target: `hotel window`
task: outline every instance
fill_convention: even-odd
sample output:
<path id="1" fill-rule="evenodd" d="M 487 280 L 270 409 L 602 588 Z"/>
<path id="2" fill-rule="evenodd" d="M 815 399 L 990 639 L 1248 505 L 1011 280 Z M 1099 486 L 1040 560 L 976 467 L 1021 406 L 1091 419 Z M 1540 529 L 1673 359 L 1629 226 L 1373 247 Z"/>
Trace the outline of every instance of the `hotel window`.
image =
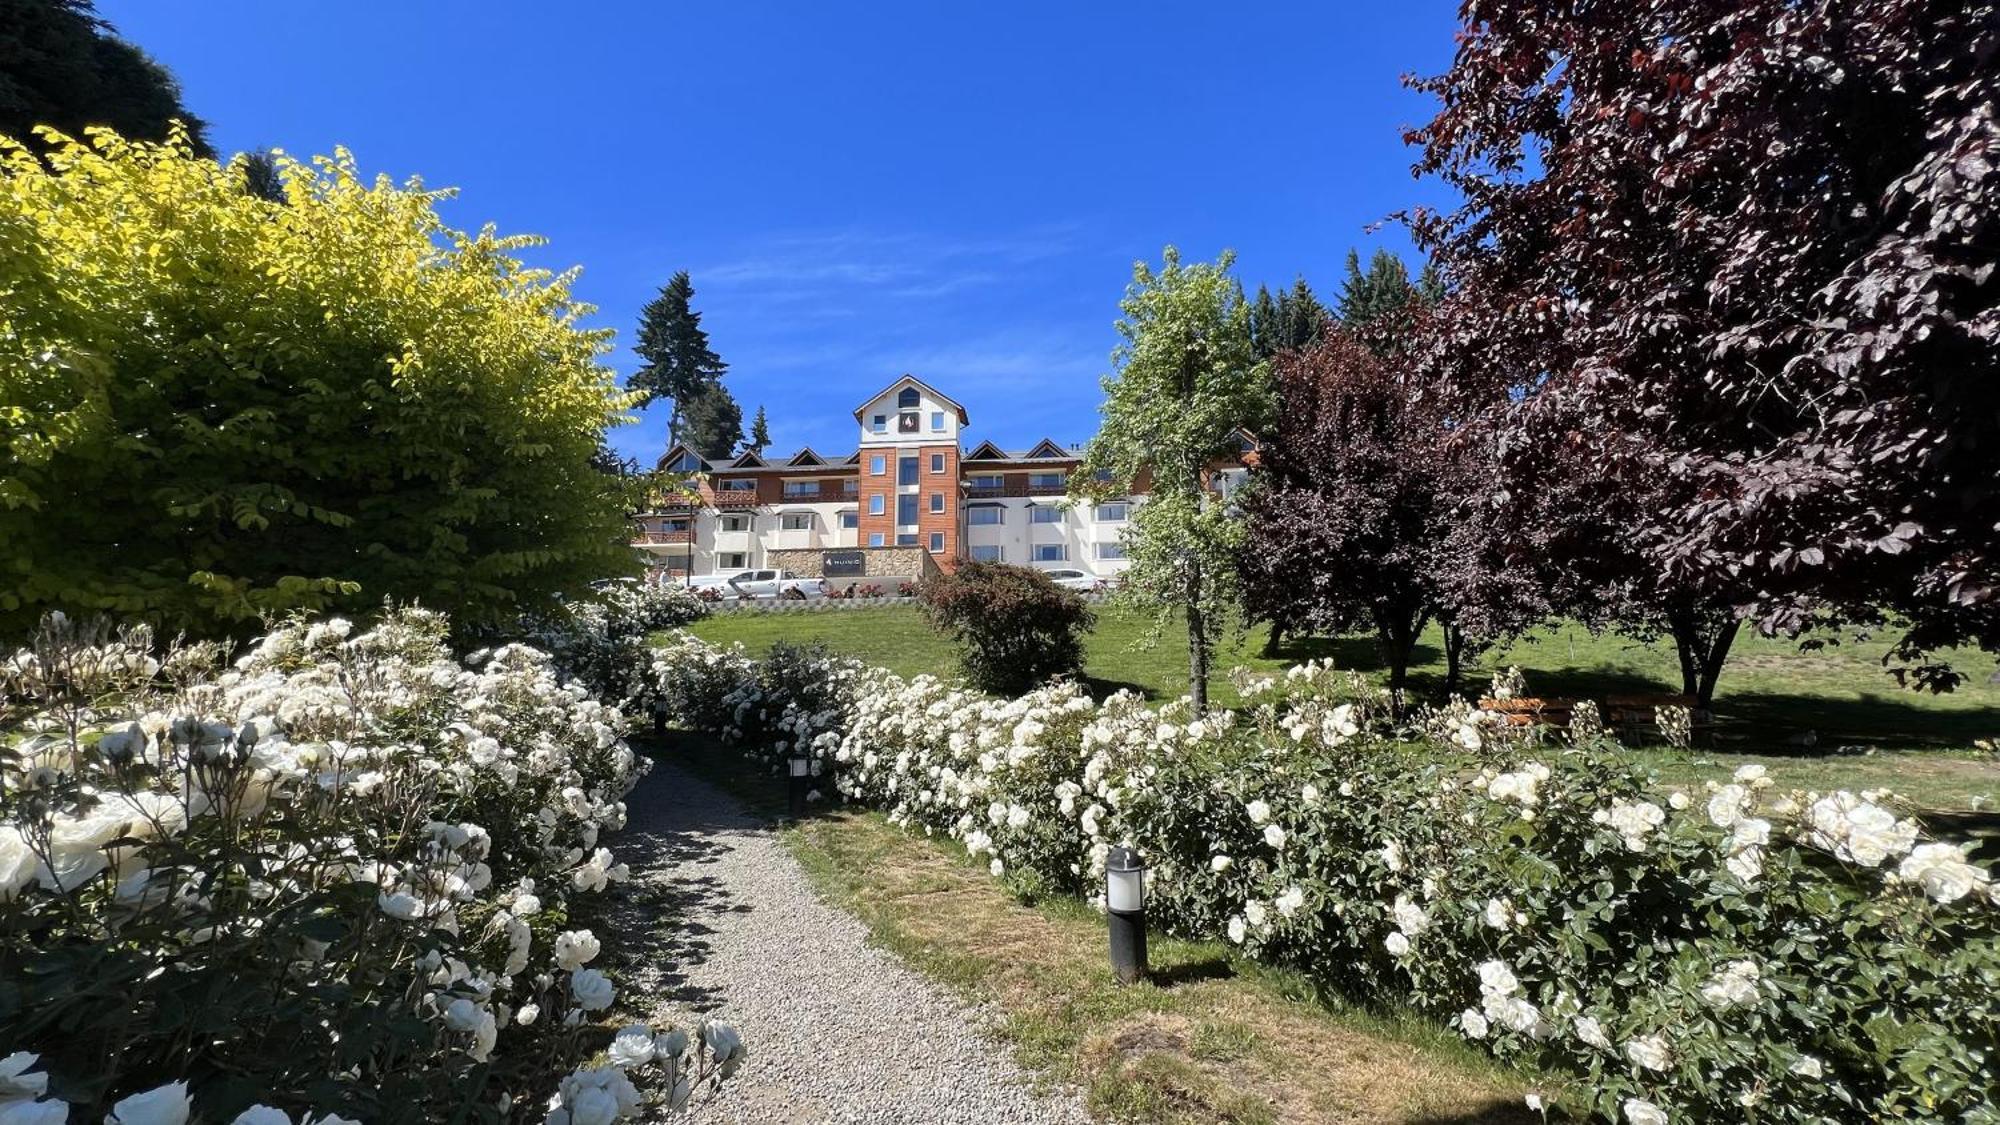
<path id="1" fill-rule="evenodd" d="M 729 478 L 719 482 L 719 490 L 725 492 L 737 492 L 754 491 L 756 487 L 755 479 L 743 478 Z"/>
<path id="2" fill-rule="evenodd" d="M 844 529 L 855 529 L 858 525 L 858 512 L 850 509 L 839 511 L 839 528 Z"/>
<path id="3" fill-rule="evenodd" d="M 911 532 L 909 533 L 899 533 L 896 538 L 896 546 L 916 546 L 918 542 L 918 537 L 917 533 Z"/>
<path id="4" fill-rule="evenodd" d="M 871 532 L 869 535 L 869 546 L 878 548 L 884 546 L 885 537 L 883 533 L 879 532 Z"/>
<path id="5" fill-rule="evenodd" d="M 811 513 L 784 513 L 782 517 L 781 529 L 789 531 L 811 530 L 813 525 L 813 518 Z"/>
<path id="6" fill-rule="evenodd" d="M 898 526 L 912 526 L 918 524 L 918 497 L 914 494 L 906 494 L 897 496 L 897 516 L 896 521 Z"/>
<path id="7" fill-rule="evenodd" d="M 945 498 L 943 493 L 932 493 L 930 496 L 930 511 L 933 513 L 941 513 L 945 511 Z"/>
<path id="8" fill-rule="evenodd" d="M 970 556 L 973 561 L 998 563 L 1004 561 L 1004 548 L 1000 545 L 975 545 L 970 548 Z"/>
<path id="9" fill-rule="evenodd" d="M 899 458 L 898 486 L 919 484 L 919 466 L 918 458 L 914 456 L 904 456 Z"/>
<path id="10" fill-rule="evenodd" d="M 731 532 L 740 532 L 749 530 L 750 517 L 746 514 L 726 514 L 721 517 L 720 530 Z"/>
<path id="11" fill-rule="evenodd" d="M 1004 509 L 997 507 L 987 506 L 969 508 L 967 512 L 967 522 L 971 525 L 1004 525 Z"/>
<path id="12" fill-rule="evenodd" d="M 873 416 L 871 422 L 871 428 L 874 433 L 887 433 L 887 416 L 879 414 Z"/>
<path id="13" fill-rule="evenodd" d="M 1033 562 L 1056 562 L 1067 561 L 1066 546 L 1062 544 L 1037 544 L 1033 546 Z"/>
<path id="14" fill-rule="evenodd" d="M 941 411 L 933 411 L 931 415 L 931 430 L 935 432 L 942 432 L 945 428 L 945 414 Z"/>
<path id="15" fill-rule="evenodd" d="M 870 474 L 878 476 L 886 475 L 886 454 L 873 454 L 870 459 Z"/>
<path id="16" fill-rule="evenodd" d="M 1030 524 L 1056 524 L 1062 522 L 1062 512 L 1059 508 L 1048 505 L 1037 505 L 1030 508 Z"/>
<path id="17" fill-rule="evenodd" d="M 934 474 L 941 474 L 945 472 L 945 455 L 941 453 L 935 453 L 931 455 L 931 472 Z"/>
<path id="18" fill-rule="evenodd" d="M 869 511 L 871 515 L 885 515 L 885 498 L 883 494 L 878 493 L 869 496 Z"/>
<path id="19" fill-rule="evenodd" d="M 929 552 L 935 554 L 943 553 L 945 549 L 945 534 L 941 532 L 932 532 L 929 538 Z"/>
<path id="20" fill-rule="evenodd" d="M 1039 472 L 1030 474 L 1029 483 L 1032 488 L 1061 489 L 1066 487 L 1065 473 L 1057 472 Z"/>
<path id="21" fill-rule="evenodd" d="M 793 497 L 805 495 L 816 495 L 820 490 L 820 482 L 811 480 L 799 481 L 788 480 L 783 483 L 783 494 L 788 497 Z"/>
<path id="22" fill-rule="evenodd" d="M 920 394 L 915 388 L 907 387 L 899 392 L 897 405 L 899 409 L 917 409 L 920 405 Z"/>
<path id="23" fill-rule="evenodd" d="M 1004 487 L 1004 478 L 997 474 L 979 474 L 971 476 L 968 480 L 968 487 L 976 489 L 999 491 Z"/>
<path id="24" fill-rule="evenodd" d="M 1125 522 L 1128 518 L 1128 505 L 1124 502 L 1113 502 L 1096 505 L 1094 512 L 1095 521 L 1100 523 Z"/>
<path id="25" fill-rule="evenodd" d="M 843 495 L 848 496 L 852 496 L 858 493 L 859 487 L 859 483 L 857 479 L 849 478 L 843 478 L 840 483 L 840 490 Z"/>
<path id="26" fill-rule="evenodd" d="M 703 466 L 701 459 L 692 452 L 685 452 L 668 467 L 673 472 L 689 473 L 699 471 Z"/>
<path id="27" fill-rule="evenodd" d="M 745 553 L 736 552 L 734 553 L 725 553 L 718 555 L 718 570 L 738 570 L 747 568 L 747 557 Z"/>
<path id="28" fill-rule="evenodd" d="M 1101 543 L 1096 544 L 1096 558 L 1100 560 L 1122 560 L 1127 557 L 1124 545 L 1120 543 Z"/>

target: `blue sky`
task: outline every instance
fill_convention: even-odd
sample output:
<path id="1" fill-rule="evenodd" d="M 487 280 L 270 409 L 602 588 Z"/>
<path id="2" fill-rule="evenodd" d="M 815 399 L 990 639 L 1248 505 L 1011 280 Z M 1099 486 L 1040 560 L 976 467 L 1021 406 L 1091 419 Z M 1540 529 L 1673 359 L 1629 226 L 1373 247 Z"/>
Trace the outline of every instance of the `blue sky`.
<path id="1" fill-rule="evenodd" d="M 907 370 L 961 399 L 973 416 L 968 438 L 1024 448 L 1043 436 L 1081 442 L 1094 431 L 1117 309 L 1132 264 L 1172 242 L 1193 258 L 1233 248 L 1247 289 L 1304 275 L 1327 297 L 1336 290 L 1347 248 L 1410 250 L 1400 227 L 1370 228 L 1401 207 L 1447 202 L 1440 185 L 1412 180 L 1401 130 L 1429 117 L 1429 102 L 1398 85 L 1403 72 L 1434 73 L 1448 66 L 1455 23 L 1451 3 L 1238 5 L 1167 3 L 868 4 L 464 3 L 99 0 L 99 12 L 172 69 L 221 150 L 274 146 L 302 156 L 348 146 L 365 169 L 461 189 L 446 221 L 548 237 L 537 264 L 584 267 L 577 291 L 620 336 L 610 363 L 627 373 L 636 311 L 677 268 L 691 270 L 705 324 L 746 416 L 766 404 L 777 451 L 852 449 L 857 402 Z M 618 447 L 651 460 L 663 445 L 664 409 L 614 434 Z"/>

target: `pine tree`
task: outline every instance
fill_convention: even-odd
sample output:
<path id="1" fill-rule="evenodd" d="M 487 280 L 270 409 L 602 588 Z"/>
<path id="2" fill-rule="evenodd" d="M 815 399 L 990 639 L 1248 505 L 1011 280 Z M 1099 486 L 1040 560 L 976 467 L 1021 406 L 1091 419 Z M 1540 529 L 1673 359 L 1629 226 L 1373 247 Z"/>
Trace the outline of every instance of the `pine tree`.
<path id="1" fill-rule="evenodd" d="M 651 303 L 642 308 L 635 352 L 646 362 L 629 379 L 628 387 L 645 395 L 645 405 L 661 399 L 671 400 L 667 446 L 683 441 L 693 429 L 688 419 L 693 403 L 708 389 L 718 389 L 727 365 L 710 349 L 707 334 L 700 326 L 701 314 L 691 309 L 693 290 L 688 272 L 679 270 Z M 740 414 L 738 410 L 730 446 L 740 439 Z"/>
<path id="2" fill-rule="evenodd" d="M 760 404 L 757 409 L 751 427 L 749 440 L 747 446 L 748 451 L 761 456 L 771 443 L 765 407 Z"/>
<path id="3" fill-rule="evenodd" d="M 1301 348 L 1316 340 L 1329 313 L 1302 276 L 1297 278 L 1290 290 L 1282 290 L 1274 297 L 1266 287 L 1260 286 L 1256 298 L 1249 303 L 1252 344 L 1261 358 L 1268 359 L 1284 351 Z"/>
<path id="4" fill-rule="evenodd" d="M 1416 292 L 1410 281 L 1407 270 L 1400 258 L 1387 250 L 1379 249 L 1372 255 L 1365 275 L 1359 267 L 1358 254 L 1351 249 L 1346 262 L 1347 275 L 1338 302 L 1339 317 L 1350 327 L 1360 327 L 1380 317 L 1402 310 Z"/>
<path id="5" fill-rule="evenodd" d="M 130 139 L 165 140 L 171 120 L 181 121 L 195 155 L 212 156 L 204 122 L 186 109 L 173 75 L 139 48 L 117 37 L 110 24 L 98 16 L 91 0 L 0 0 L 0 133 L 40 152 L 47 144 L 31 133 L 36 125 L 49 125 L 78 140 L 88 126 L 107 126 Z"/>
<path id="6" fill-rule="evenodd" d="M 713 461 L 731 458 L 744 439 L 740 407 L 728 389 L 718 382 L 702 388 L 686 401 L 682 410 L 681 440 L 703 457 Z"/>

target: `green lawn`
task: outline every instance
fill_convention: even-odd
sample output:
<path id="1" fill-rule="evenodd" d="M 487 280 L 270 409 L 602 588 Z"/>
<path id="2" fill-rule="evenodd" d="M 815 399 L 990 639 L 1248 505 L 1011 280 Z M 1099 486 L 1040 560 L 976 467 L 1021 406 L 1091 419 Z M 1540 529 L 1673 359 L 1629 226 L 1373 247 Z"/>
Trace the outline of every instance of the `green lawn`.
<path id="1" fill-rule="evenodd" d="M 1787 783 L 1807 787 L 1890 787 L 1927 807 L 1948 812 L 2000 810 L 2000 758 L 1974 748 L 1976 740 L 2000 738 L 2000 688 L 1991 683 L 1997 664 L 1992 654 L 1960 652 L 1952 658 L 1970 680 L 1954 694 L 1934 696 L 1901 690 L 1879 665 L 1884 641 L 1802 653 L 1794 643 L 1750 637 L 1739 640 L 1720 681 L 1712 746 L 1692 752 L 1639 748 L 1670 778 L 1691 780 L 1753 761 L 1765 763 Z M 904 675 L 954 672 L 952 647 L 925 626 L 912 606 L 885 607 L 821 613 L 716 615 L 693 626 L 694 634 L 714 643 L 738 642 L 759 653 L 777 640 L 814 641 Z M 1678 671 L 1670 645 L 1644 645 L 1614 636 L 1595 636 L 1577 626 L 1557 626 L 1482 655 L 1468 681 L 1480 688 L 1494 669 L 1516 664 L 1525 671 L 1531 694 L 1591 698 L 1612 693 L 1678 690 Z M 1086 674 L 1099 689 L 1132 688 L 1160 701 L 1185 693 L 1185 632 L 1172 627 L 1148 647 L 1149 620 L 1126 610 L 1100 606 L 1099 623 L 1086 645 Z M 1332 656 L 1341 667 L 1379 672 L 1375 649 L 1367 638 L 1315 639 L 1286 646 L 1278 659 L 1262 657 L 1263 632 L 1257 630 L 1225 641 L 1215 666 L 1275 669 L 1310 658 Z M 1435 696 L 1443 689 L 1442 653 L 1435 630 L 1420 648 L 1413 680 L 1419 691 Z M 1211 690 L 1220 705 L 1237 702 L 1225 675 L 1216 675 Z"/>

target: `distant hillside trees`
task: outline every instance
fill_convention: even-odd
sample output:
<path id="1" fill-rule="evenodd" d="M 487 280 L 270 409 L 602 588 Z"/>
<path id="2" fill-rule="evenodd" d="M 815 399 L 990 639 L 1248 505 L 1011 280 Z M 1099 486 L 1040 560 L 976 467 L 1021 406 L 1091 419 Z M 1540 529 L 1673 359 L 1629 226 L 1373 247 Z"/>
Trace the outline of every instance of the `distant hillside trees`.
<path id="1" fill-rule="evenodd" d="M 182 104 L 179 86 L 171 74 L 139 48 L 117 37 L 109 24 L 97 15 L 91 0 L 0 0 L 0 134 L 41 152 L 49 145 L 32 133 L 36 126 L 49 126 L 71 137 L 82 137 L 89 126 L 107 127 L 128 138 L 165 141 L 171 120 L 183 123 L 189 149 L 196 155 L 213 155 L 205 136 L 205 124 Z"/>

